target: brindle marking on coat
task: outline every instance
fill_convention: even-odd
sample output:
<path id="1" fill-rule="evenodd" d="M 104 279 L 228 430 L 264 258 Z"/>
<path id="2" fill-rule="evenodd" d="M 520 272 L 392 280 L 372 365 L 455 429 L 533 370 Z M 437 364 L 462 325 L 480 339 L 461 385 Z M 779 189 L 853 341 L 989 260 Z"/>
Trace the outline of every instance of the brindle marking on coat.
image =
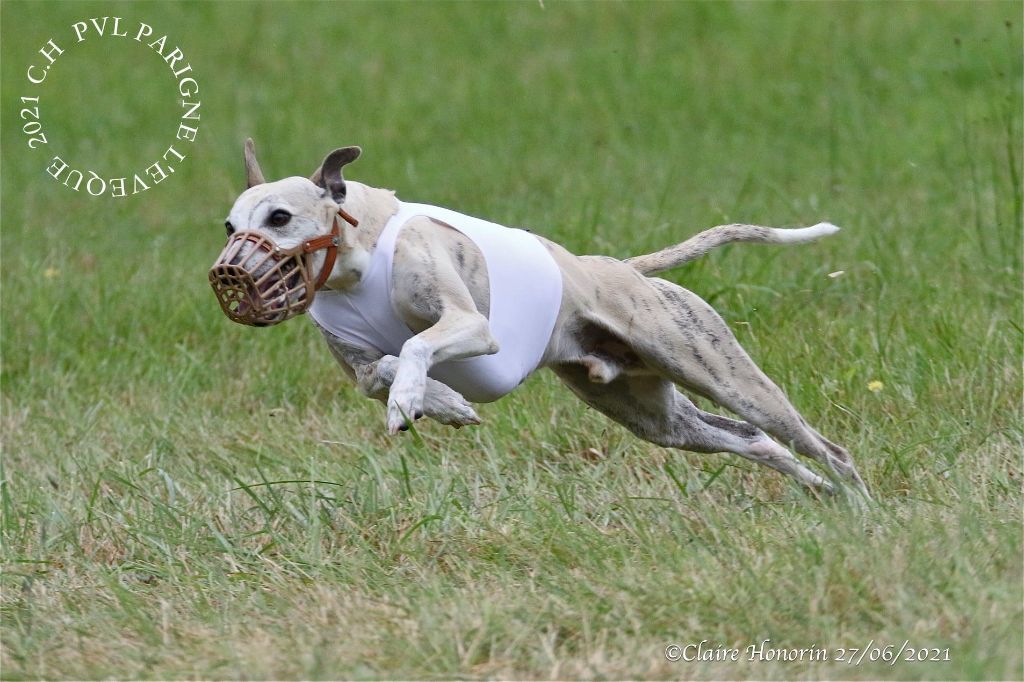
<path id="1" fill-rule="evenodd" d="M 620 261 L 606 256 L 578 256 L 539 236 L 563 274 L 563 297 L 556 324 L 540 366 L 552 369 L 577 397 L 646 440 L 662 446 L 705 453 L 728 451 L 780 471 L 812 489 L 833 492 L 833 483 L 849 483 L 868 500 L 868 492 L 847 451 L 816 432 L 742 349 L 721 317 L 702 298 L 678 285 L 649 275 L 683 264 L 720 245 L 735 242 L 800 243 L 836 232 L 837 227 L 821 222 L 813 227 L 789 230 L 737 224 L 711 228 L 673 247 Z M 397 239 L 393 263 L 392 301 L 399 316 L 414 333 L 396 357 L 351 346 L 321 328 L 332 353 L 363 394 L 387 404 L 387 427 L 391 434 L 408 428 L 408 420 L 425 416 L 455 427 L 481 422 L 462 395 L 426 375 L 430 367 L 440 362 L 498 352 L 488 326 L 490 294 L 486 263 L 474 243 L 457 230 L 429 218 L 415 218 L 406 223 Z M 236 201 L 227 221 L 228 228 L 264 232 L 285 249 L 329 231 L 339 205 L 359 221 L 358 229 L 344 225 L 337 260 L 325 287 L 343 290 L 358 284 L 382 229 L 399 206 L 392 192 L 343 179 L 342 167 L 359 156 L 359 147 L 346 147 L 331 152 L 311 178 L 293 177 L 266 184 L 250 140 L 244 149 L 249 187 Z M 742 417 L 743 422 L 708 413 L 697 408 L 677 387 L 700 395 Z M 821 464 L 829 480 L 807 468 L 783 444 Z M 282 208 L 294 216 L 284 227 L 270 228 L 269 214 Z M 324 252 L 315 252 L 310 263 L 316 272 L 323 266 Z"/>

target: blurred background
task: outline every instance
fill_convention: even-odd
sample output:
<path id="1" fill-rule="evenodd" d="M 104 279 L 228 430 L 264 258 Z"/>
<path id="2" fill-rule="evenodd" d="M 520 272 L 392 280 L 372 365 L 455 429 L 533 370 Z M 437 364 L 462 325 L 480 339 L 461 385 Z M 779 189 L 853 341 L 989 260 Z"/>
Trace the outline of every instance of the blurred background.
<path id="1" fill-rule="evenodd" d="M 2 3 L 2 202 L 3 486 L 5 658 L 24 676 L 336 676 L 341 675 L 680 676 L 681 668 L 659 667 L 660 648 L 673 637 L 742 642 L 766 633 L 796 643 L 839 633 L 913 638 L 958 650 L 955 667 L 909 668 L 899 674 L 995 678 L 1020 672 L 1019 464 L 1022 56 L 1019 2 L 944 3 L 20 2 Z M 741 244 L 665 275 L 699 293 L 721 312 L 749 352 L 821 431 L 850 447 L 879 499 L 892 502 L 872 537 L 834 518 L 820 531 L 817 510 L 777 477 L 717 458 L 683 456 L 643 444 L 579 404 L 547 374 L 503 402 L 482 407 L 483 427 L 455 432 L 424 424 L 420 441 L 387 439 L 381 410 L 348 387 L 311 325 L 299 321 L 260 331 L 225 320 L 207 284 L 207 270 L 224 243 L 223 220 L 243 185 L 242 141 L 250 135 L 268 178 L 310 174 L 335 146 L 363 146 L 348 178 L 508 225 L 529 227 L 574 251 L 624 257 L 674 244 L 706 227 L 731 221 L 797 227 L 829 219 L 845 230 L 819 244 L 781 249 Z M 53 155 L 105 177 L 139 174 L 171 144 L 183 111 L 173 72 L 157 51 L 131 39 L 141 21 L 182 51 L 200 87 L 200 132 L 171 177 L 142 193 L 120 199 L 72 191 L 45 174 Z M 314 637 L 301 614 L 325 603 L 362 628 Z M 830 675 L 840 668 L 703 668 L 686 673 L 740 676 Z M 19 111 L 24 96 L 38 96 L 47 145 L 29 150 Z M 119 15 L 130 37 L 74 37 L 72 23 Z M 65 49 L 38 87 L 25 74 L 50 38 Z M 437 615 L 462 598 L 493 603 L 477 620 Z M 800 518 L 754 532 L 748 511 L 774 519 L 775 506 Z M 542 589 L 522 572 L 540 558 L 551 568 Z M 770 586 L 752 581 L 764 568 L 763 556 L 779 580 Z M 228 654 L 208 642 L 203 632 L 226 636 Z M 697 546 L 728 554 L 724 569 Z M 840 548 L 852 533 L 866 553 Z M 316 478 L 332 485 L 268 485 Z M 534 632 L 557 633 L 543 647 Z"/>

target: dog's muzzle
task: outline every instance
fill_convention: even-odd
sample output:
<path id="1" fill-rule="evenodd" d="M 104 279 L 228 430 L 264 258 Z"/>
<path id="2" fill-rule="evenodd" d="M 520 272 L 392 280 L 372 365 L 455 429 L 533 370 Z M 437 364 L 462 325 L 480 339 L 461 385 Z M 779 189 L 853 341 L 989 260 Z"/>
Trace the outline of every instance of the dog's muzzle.
<path id="1" fill-rule="evenodd" d="M 323 286 L 334 267 L 340 238 L 339 216 L 356 227 L 358 222 L 339 208 L 330 233 L 306 241 L 290 249 L 283 249 L 266 236 L 252 231 L 239 231 L 232 234 L 222 252 L 209 271 L 209 281 L 226 316 L 234 322 L 259 327 L 274 325 L 305 312 L 312 303 L 316 292 Z M 324 264 L 314 282 L 311 270 L 311 254 L 326 249 Z"/>

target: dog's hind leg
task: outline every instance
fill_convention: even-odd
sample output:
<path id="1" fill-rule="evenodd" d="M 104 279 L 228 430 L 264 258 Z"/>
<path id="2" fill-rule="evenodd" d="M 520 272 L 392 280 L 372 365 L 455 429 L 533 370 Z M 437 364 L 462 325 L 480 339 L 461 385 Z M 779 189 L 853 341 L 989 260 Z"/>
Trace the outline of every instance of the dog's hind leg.
<path id="1" fill-rule="evenodd" d="M 805 456 L 811 457 L 825 466 L 838 478 L 852 483 L 867 499 L 871 498 L 847 450 L 822 437 L 808 425 L 782 392 L 757 366 L 740 346 L 723 320 L 710 306 L 695 294 L 665 280 L 650 279 L 658 298 L 647 302 L 659 312 L 649 317 L 652 325 L 630 339 L 631 346 L 647 365 L 672 381 L 695 391 L 730 410 Z"/>
<path id="2" fill-rule="evenodd" d="M 752 425 L 701 411 L 670 382 L 655 375 L 621 375 L 609 383 L 595 383 L 587 366 L 575 363 L 552 366 L 553 370 L 572 391 L 586 403 L 627 428 L 640 438 L 662 446 L 703 453 L 731 452 L 784 473 L 813 490 L 832 492 L 831 484 L 798 461 L 790 452 Z"/>

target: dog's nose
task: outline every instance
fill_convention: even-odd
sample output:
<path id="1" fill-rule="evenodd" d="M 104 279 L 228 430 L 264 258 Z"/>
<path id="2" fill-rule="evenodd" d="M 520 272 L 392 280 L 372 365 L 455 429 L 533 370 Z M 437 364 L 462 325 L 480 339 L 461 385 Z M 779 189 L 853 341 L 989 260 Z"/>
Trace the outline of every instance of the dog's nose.
<path id="1" fill-rule="evenodd" d="M 230 221 L 226 219 L 225 224 L 226 233 L 229 238 L 235 231 L 235 229 Z"/>

